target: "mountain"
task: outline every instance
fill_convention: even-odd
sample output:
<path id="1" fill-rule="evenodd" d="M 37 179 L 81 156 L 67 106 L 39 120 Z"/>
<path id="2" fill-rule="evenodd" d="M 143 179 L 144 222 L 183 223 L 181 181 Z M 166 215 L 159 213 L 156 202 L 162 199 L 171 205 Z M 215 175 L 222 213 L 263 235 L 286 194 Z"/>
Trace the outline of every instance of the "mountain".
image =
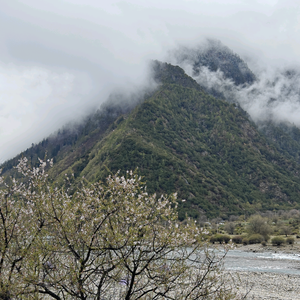
<path id="1" fill-rule="evenodd" d="M 30 148 L 2 166 L 6 174 L 10 174 L 19 156 L 27 156 L 32 164 L 37 163 L 37 157 L 44 157 L 46 151 L 48 157 L 54 157 L 55 165 L 50 171 L 51 179 L 62 185 L 66 173 L 75 175 L 75 183 L 83 176 L 91 181 L 104 180 L 107 175 L 119 171 L 125 175 L 127 170 L 137 169 L 147 183 L 148 192 L 167 193 L 178 192 L 179 199 L 186 199 L 179 202 L 179 218 L 184 219 L 186 215 L 196 218 L 203 214 L 211 217 L 220 216 L 224 217 L 234 214 L 249 214 L 257 211 L 300 208 L 300 167 L 292 155 L 278 147 L 265 136 L 238 105 L 215 98 L 183 71 L 180 67 L 155 61 L 153 65 L 154 78 L 159 82 L 158 88 L 143 95 L 134 97 L 134 105 L 129 105 L 130 99 L 124 100 L 128 105 L 124 107 L 118 96 L 114 96 L 98 111 L 87 118 L 83 123 L 70 128 L 66 127 L 53 136 Z M 290 138 L 283 132 L 284 138 Z"/>
<path id="2" fill-rule="evenodd" d="M 253 84 L 257 78 L 254 74 L 249 68 L 246 62 L 241 59 L 240 57 L 227 47 L 217 40 L 208 39 L 206 43 L 196 48 L 190 48 L 182 47 L 173 52 L 176 60 L 179 65 L 186 64 L 192 65 L 193 72 L 191 76 L 196 77 L 200 73 L 203 67 L 207 67 L 210 71 L 215 72 L 219 70 L 223 73 L 225 78 L 233 81 L 235 85 Z"/>
<path id="3" fill-rule="evenodd" d="M 290 67 L 284 67 L 269 75 L 263 74 L 264 79 L 255 75 L 244 61 L 240 57 L 227 47 L 217 40 L 208 39 L 205 43 L 196 48 L 190 48 L 182 47 L 174 51 L 175 63 L 183 67 L 203 88 L 206 92 L 219 99 L 224 99 L 228 102 L 243 106 L 249 109 L 252 104 L 258 109 L 264 109 L 264 117 L 256 121 L 259 130 L 277 150 L 285 156 L 300 163 L 300 132 L 299 128 L 290 122 L 290 120 L 283 121 L 276 118 L 276 113 L 282 109 L 285 110 L 292 106 L 297 111 L 297 103 L 300 104 L 300 90 L 299 86 L 300 70 L 296 66 Z M 264 101 L 265 103 L 256 103 L 256 99 L 260 99 L 260 102 Z M 250 114 L 247 118 L 251 119 Z M 190 69 L 193 70 L 191 74 Z"/>

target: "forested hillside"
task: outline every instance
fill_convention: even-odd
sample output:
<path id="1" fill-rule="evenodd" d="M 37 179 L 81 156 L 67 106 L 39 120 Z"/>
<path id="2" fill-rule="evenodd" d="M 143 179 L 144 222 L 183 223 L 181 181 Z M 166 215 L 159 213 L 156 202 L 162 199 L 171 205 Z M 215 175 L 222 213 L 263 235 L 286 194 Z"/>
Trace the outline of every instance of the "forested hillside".
<path id="1" fill-rule="evenodd" d="M 108 175 L 119 170 L 123 175 L 128 170 L 135 170 L 142 175 L 147 184 L 148 192 L 167 193 L 178 192 L 180 201 L 179 208 L 179 216 L 182 220 L 186 214 L 196 218 L 202 214 L 225 217 L 229 215 L 249 213 L 266 210 L 296 208 L 300 207 L 300 189 L 299 166 L 289 152 L 277 147 L 262 134 L 244 111 L 236 105 L 215 98 L 207 93 L 180 68 L 166 63 L 154 62 L 153 67 L 156 79 L 160 84 L 156 91 L 146 95 L 135 108 L 131 107 L 124 109 L 117 105 L 107 103 L 104 108 L 91 116 L 82 124 L 72 129 L 66 129 L 34 146 L 20 155 L 28 157 L 32 164 L 47 153 L 47 157 L 54 157 L 55 164 L 50 173 L 53 180 L 62 185 L 65 175 L 74 173 L 75 181 L 84 176 L 91 181 L 102 180 Z M 7 175 L 19 157 L 4 163 L 3 168 Z"/>

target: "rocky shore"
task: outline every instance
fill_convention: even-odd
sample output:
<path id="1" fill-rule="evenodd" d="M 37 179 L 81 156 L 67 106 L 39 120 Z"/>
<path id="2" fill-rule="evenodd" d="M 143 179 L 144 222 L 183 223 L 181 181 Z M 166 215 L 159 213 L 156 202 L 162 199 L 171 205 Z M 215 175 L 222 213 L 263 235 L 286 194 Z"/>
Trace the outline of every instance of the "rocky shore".
<path id="1" fill-rule="evenodd" d="M 273 300 L 295 300 L 300 299 L 300 276 L 291 275 L 287 275 L 272 273 L 250 272 L 236 272 L 232 274 L 235 279 L 236 285 L 239 289 L 242 296 L 248 293 L 246 299 Z"/>
<path id="2" fill-rule="evenodd" d="M 246 299 L 261 300 L 300 300 L 300 276 L 274 273 L 260 272 L 233 272 L 232 274 L 241 295 L 248 293 Z M 297 239 L 295 245 L 283 245 L 278 247 L 270 245 L 264 246 L 260 244 L 250 245 L 240 245 L 235 248 L 238 250 L 249 252 L 265 252 L 282 253 L 300 255 L 300 241 Z"/>

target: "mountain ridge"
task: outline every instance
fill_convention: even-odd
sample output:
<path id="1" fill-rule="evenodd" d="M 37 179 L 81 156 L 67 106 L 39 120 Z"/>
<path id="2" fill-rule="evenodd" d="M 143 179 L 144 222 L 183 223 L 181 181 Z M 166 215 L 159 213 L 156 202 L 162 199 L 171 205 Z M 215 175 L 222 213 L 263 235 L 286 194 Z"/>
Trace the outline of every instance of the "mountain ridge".
<path id="1" fill-rule="evenodd" d="M 78 127 L 77 134 L 62 133 L 62 137 L 51 142 L 46 140 L 22 153 L 23 156 L 31 156 L 30 160 L 33 165 L 38 155 L 44 151 L 54 155 L 55 165 L 49 176 L 62 185 L 66 174 L 74 174 L 76 182 L 82 175 L 90 181 L 103 180 L 108 175 L 119 170 L 125 174 L 126 170 L 138 168 L 138 172 L 142 175 L 147 183 L 149 192 L 165 193 L 178 192 L 179 198 L 187 200 L 179 203 L 179 216 L 182 220 L 187 215 L 197 218 L 203 213 L 209 216 L 225 216 L 236 214 L 252 213 L 259 210 L 296 208 L 300 206 L 299 196 L 300 190 L 299 165 L 289 156 L 284 155 L 271 143 L 264 136 L 247 116 L 246 112 L 236 105 L 216 98 L 206 93 L 202 87 L 179 67 L 156 61 L 152 64 L 156 80 L 160 82 L 158 88 L 141 99 L 134 108 L 124 110 L 114 104 L 111 108 L 108 103 L 102 111 L 97 112 L 88 118 L 84 124 Z M 12 164 L 16 162 L 16 158 L 3 165 L 4 171 L 8 172 Z M 66 144 L 59 147 L 61 141 Z"/>

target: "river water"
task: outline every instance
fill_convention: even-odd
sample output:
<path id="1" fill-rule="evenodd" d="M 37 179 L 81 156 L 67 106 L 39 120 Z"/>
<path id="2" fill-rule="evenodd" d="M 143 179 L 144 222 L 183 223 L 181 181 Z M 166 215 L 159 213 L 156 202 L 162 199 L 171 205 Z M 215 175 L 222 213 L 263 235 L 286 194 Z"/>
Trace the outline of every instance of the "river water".
<path id="1" fill-rule="evenodd" d="M 279 253 L 265 252 L 261 253 L 255 252 L 249 252 L 237 250 L 230 250 L 227 254 L 225 260 L 225 269 L 237 271 L 265 272 L 270 272 L 283 274 L 300 275 L 300 255 L 296 254 Z"/>

